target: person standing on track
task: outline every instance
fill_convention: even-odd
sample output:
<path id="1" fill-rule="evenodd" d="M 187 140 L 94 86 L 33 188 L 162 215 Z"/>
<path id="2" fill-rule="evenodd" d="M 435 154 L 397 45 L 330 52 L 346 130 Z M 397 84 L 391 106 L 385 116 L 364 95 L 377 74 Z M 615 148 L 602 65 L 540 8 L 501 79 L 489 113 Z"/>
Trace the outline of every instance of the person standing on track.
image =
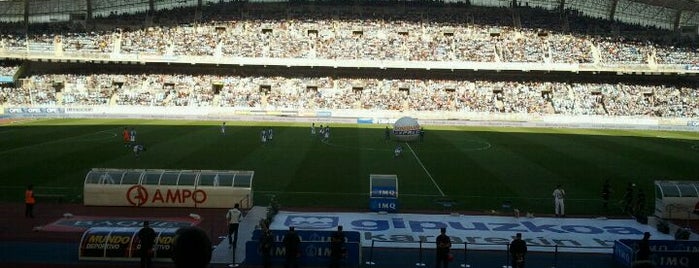
<path id="1" fill-rule="evenodd" d="M 284 268 L 297 268 L 299 267 L 298 263 L 298 259 L 300 254 L 300 239 L 299 235 L 295 231 L 295 226 L 290 226 L 282 241 L 284 245 L 285 249 L 285 261 Z"/>
<path id="2" fill-rule="evenodd" d="M 526 242 L 522 238 L 522 233 L 517 233 L 514 240 L 510 242 L 511 263 L 511 267 L 516 268 L 524 268 L 525 262 L 525 256 L 527 252 L 527 247 Z"/>
<path id="3" fill-rule="evenodd" d="M 242 217 L 242 213 L 239 209 L 240 205 L 236 203 L 232 209 L 227 212 L 226 217 L 228 225 L 228 232 L 229 246 L 234 248 L 237 246 L 238 230 L 240 221 Z"/>
<path id="4" fill-rule="evenodd" d="M 439 267 L 447 268 L 449 264 L 449 259 L 450 249 L 452 245 L 451 242 L 450 237 L 446 235 L 446 228 L 442 227 L 440 230 L 440 235 L 437 236 L 436 241 L 436 261 L 435 268 L 441 268 Z"/>
<path id="5" fill-rule="evenodd" d="M 651 235 L 649 232 L 645 232 L 642 240 L 638 242 L 637 247 L 638 245 L 638 249 L 636 253 L 636 261 L 638 262 L 649 261 L 650 259 L 651 252 L 649 239 Z"/>
<path id="6" fill-rule="evenodd" d="M 148 268 L 153 267 L 152 262 L 153 250 L 153 246 L 155 242 L 156 234 L 154 230 L 149 225 L 149 221 L 143 221 L 143 227 L 138 231 L 137 235 L 140 241 L 141 246 L 139 250 L 140 260 L 140 268 Z"/>
<path id="7" fill-rule="evenodd" d="M 262 257 L 263 267 L 266 268 L 271 268 L 271 255 L 274 243 L 274 239 L 273 235 L 271 231 L 266 224 L 262 224 L 262 231 L 260 239 L 259 250 Z"/>
<path id="8" fill-rule="evenodd" d="M 331 259 L 329 267 L 332 268 L 339 268 L 342 260 L 345 256 L 346 252 L 345 241 L 345 237 L 342 225 L 339 225 L 336 232 L 332 236 L 330 242 L 331 255 L 330 257 Z"/>
<path id="9" fill-rule="evenodd" d="M 553 192 L 552 194 L 554 198 L 555 209 L 555 213 L 556 217 L 565 217 L 565 203 L 564 205 L 565 192 L 561 185 L 559 184 Z"/>
<path id="10" fill-rule="evenodd" d="M 25 217 L 28 218 L 34 218 L 33 209 L 36 202 L 33 190 L 33 184 L 30 184 L 25 191 Z"/>

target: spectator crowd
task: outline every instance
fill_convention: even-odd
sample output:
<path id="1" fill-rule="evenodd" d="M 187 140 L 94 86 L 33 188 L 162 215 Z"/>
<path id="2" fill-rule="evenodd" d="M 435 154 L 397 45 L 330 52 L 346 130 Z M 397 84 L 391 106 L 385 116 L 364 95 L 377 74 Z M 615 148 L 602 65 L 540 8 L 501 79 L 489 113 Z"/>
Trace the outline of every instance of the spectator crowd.
<path id="1" fill-rule="evenodd" d="M 695 86 L 671 85 L 655 85 L 620 83 L 594 83 L 523 81 L 389 79 L 363 78 L 254 76 L 235 76 L 168 74 L 155 74 L 123 75 L 103 74 L 83 75 L 49 74 L 28 77 L 20 88 L 9 87 L 0 89 L 0 105 L 18 106 L 25 105 L 55 105 L 78 106 L 101 105 L 223 107 L 273 109 L 347 109 L 425 111 L 442 111 L 586 115 L 640 116 L 666 117 L 699 117 L 699 92 Z"/>
<path id="2" fill-rule="evenodd" d="M 10 31 L 8 25 L 0 25 L 0 52 L 54 53 L 59 48 L 66 53 L 92 54 L 102 58 L 114 53 L 160 56 L 193 56 L 413 61 L 527 62 L 536 63 L 668 64 L 699 65 L 699 51 L 690 45 L 661 41 L 662 31 L 583 17 L 567 11 L 563 20 L 560 13 L 524 8 L 517 9 L 480 7 L 456 8 L 395 7 L 391 6 L 335 6 L 316 8 L 304 6 L 246 10 L 235 4 L 224 4 L 202 10 L 199 19 L 193 24 L 187 9 L 172 10 L 155 16 L 152 23 L 132 24 L 144 17 L 124 15 L 106 18 L 111 27 L 87 29 L 67 27 L 58 23 L 32 27 L 27 33 Z M 162 74 L 117 75 L 112 74 L 48 74 L 28 76 L 18 87 L 0 85 L 0 105 L 56 105 L 79 106 L 104 105 L 234 107 L 277 109 L 357 109 L 476 112 L 679 117 L 695 117 L 699 115 L 699 99 L 696 86 L 569 82 L 412 79 L 342 78 L 334 77 L 237 76 Z M 17 73 L 17 66 L 0 66 L 0 76 Z"/>
<path id="3" fill-rule="evenodd" d="M 229 11 L 204 14 L 205 23 L 177 23 L 87 31 L 44 31 L 25 35 L 8 32 L 0 34 L 0 51 L 32 51 L 36 53 L 52 53 L 58 46 L 66 52 L 100 54 L 115 53 L 149 55 L 288 58 L 435 61 L 564 63 L 646 64 L 651 54 L 659 64 L 699 64 L 699 52 L 694 48 L 668 45 L 621 36 L 599 35 L 573 31 L 562 31 L 554 22 L 560 21 L 558 13 L 544 12 L 530 14 L 536 21 L 516 27 L 512 17 L 502 15 L 511 12 L 505 9 L 471 7 L 465 11 L 460 9 L 419 10 L 415 12 L 392 12 L 390 8 L 373 8 L 358 13 L 352 9 L 334 9 L 332 16 L 317 10 L 288 11 L 282 14 L 274 10 L 256 10 L 252 12 Z M 596 19 L 595 24 L 606 23 Z"/>

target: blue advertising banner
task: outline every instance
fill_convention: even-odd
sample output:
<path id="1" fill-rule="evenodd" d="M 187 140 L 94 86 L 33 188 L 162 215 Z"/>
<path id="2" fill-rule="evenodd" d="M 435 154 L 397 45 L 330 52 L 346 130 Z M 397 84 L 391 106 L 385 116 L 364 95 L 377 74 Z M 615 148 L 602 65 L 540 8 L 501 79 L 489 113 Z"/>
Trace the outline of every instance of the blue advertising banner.
<path id="1" fill-rule="evenodd" d="M 398 211 L 398 199 L 396 198 L 371 197 L 369 203 L 370 210 L 378 212 L 378 211 L 382 211 L 394 213 Z"/>
<path id="2" fill-rule="evenodd" d="M 357 120 L 357 124 L 373 124 L 373 118 L 358 118 Z"/>
<path id="3" fill-rule="evenodd" d="M 398 212 L 398 183 L 396 175 L 388 174 L 370 174 L 369 210 L 376 212 L 389 212 L 394 213 Z"/>
<path id="4" fill-rule="evenodd" d="M 13 77 L 11 76 L 0 76 L 0 83 L 13 83 Z"/>
<path id="5" fill-rule="evenodd" d="M 397 198 L 398 193 L 395 186 L 372 186 L 370 197 L 386 197 Z"/>
<path id="6" fill-rule="evenodd" d="M 302 242 L 325 242 L 329 243 L 332 235 L 335 231 L 302 230 L 296 229 L 296 232 L 299 236 Z M 347 232 L 346 230 L 345 234 L 346 242 L 351 243 L 356 243 L 360 242 L 360 232 Z M 272 230 L 272 234 L 275 242 L 281 242 L 284 236 L 287 232 L 287 230 Z M 258 241 L 261 235 L 261 230 L 253 230 L 252 240 Z"/>
<path id="7" fill-rule="evenodd" d="M 614 242 L 613 253 L 613 259 L 623 267 L 631 267 L 634 259 L 634 253 L 631 247 L 626 244 L 618 240 Z"/>
<path id="8" fill-rule="evenodd" d="M 332 115 L 331 111 L 316 111 L 316 116 L 319 117 L 331 117 Z"/>
<path id="9" fill-rule="evenodd" d="M 79 254 L 78 258 L 82 260 L 114 260 L 137 261 L 139 260 L 138 250 L 141 246 L 137 234 L 141 227 L 93 227 L 84 232 L 80 242 Z M 172 254 L 172 246 L 177 228 L 154 228 L 157 235 L 154 247 L 154 259 L 158 261 L 170 261 Z"/>
<path id="10" fill-rule="evenodd" d="M 11 115 L 22 116 L 39 116 L 54 115 L 66 113 L 64 108 L 40 107 L 42 108 L 27 108 L 21 107 L 23 108 L 5 108 L 5 114 Z"/>
<path id="11" fill-rule="evenodd" d="M 326 242 L 300 242 L 301 252 L 297 258 L 300 267 L 315 266 L 327 266 L 330 262 L 330 253 L 331 255 L 330 243 Z M 342 266 L 355 267 L 359 266 L 360 256 L 360 247 L 358 242 L 353 243 L 346 243 L 346 256 L 343 260 Z M 246 243 L 246 252 L 245 265 L 258 265 L 262 264 L 262 257 L 259 251 L 259 242 L 255 240 Z M 271 261 L 273 265 L 278 266 L 284 264 L 286 252 L 284 246 L 281 242 L 274 242 L 271 254 Z"/>
<path id="12" fill-rule="evenodd" d="M 699 267 L 699 241 L 658 240 L 650 240 L 651 256 L 651 260 L 657 268 L 678 268 Z M 637 249 L 637 243 L 641 240 L 629 240 L 623 239 L 615 241 L 614 250 L 614 259 L 624 267 L 632 267 Z"/>

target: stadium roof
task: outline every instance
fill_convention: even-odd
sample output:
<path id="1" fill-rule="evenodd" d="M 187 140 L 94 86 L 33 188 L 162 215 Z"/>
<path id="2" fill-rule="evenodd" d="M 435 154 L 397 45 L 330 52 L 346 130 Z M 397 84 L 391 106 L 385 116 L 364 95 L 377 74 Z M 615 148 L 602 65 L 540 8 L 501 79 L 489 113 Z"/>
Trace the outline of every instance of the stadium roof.
<path id="1" fill-rule="evenodd" d="M 691 11 L 697 11 L 699 8 L 699 0 L 631 0 L 631 1 L 643 3 L 655 6 L 659 6 L 669 8 Z"/>
<path id="2" fill-rule="evenodd" d="M 669 8 L 691 11 L 699 11 L 699 0 L 630 0 L 630 1 L 643 3 L 655 6 L 659 6 Z M 22 2 L 25 0 L 0 0 L 0 2 Z M 453 0 L 451 1 L 447 0 L 444 2 L 457 2 L 463 0 Z M 43 1 L 45 0 L 28 0 L 31 2 L 36 2 Z M 255 0 L 251 0 L 250 2 L 256 2 Z M 142 2 L 146 2 L 149 0 L 145 0 Z M 264 2 L 263 0 L 258 2 Z M 615 0 L 608 0 L 613 1 Z"/>

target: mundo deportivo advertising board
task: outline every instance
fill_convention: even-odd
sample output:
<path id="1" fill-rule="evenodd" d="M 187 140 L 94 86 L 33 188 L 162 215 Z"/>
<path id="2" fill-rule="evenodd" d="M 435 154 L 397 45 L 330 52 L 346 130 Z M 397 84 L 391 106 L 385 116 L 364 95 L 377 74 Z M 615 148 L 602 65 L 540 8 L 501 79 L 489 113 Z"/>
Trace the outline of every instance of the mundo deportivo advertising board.
<path id="1" fill-rule="evenodd" d="M 467 242 L 469 249 L 482 250 L 505 250 L 504 244 L 509 243 L 516 233 L 521 233 L 532 251 L 554 251 L 557 244 L 559 251 L 599 253 L 611 253 L 616 239 L 638 239 L 646 232 L 651 232 L 654 239 L 674 239 L 669 235 L 660 233 L 650 226 L 641 224 L 631 219 L 592 219 L 570 218 L 522 218 L 491 216 L 463 216 L 416 214 L 341 213 L 320 213 L 280 212 L 273 221 L 271 228 L 277 230 L 284 230 L 293 225 L 299 230 L 333 230 L 339 225 L 343 225 L 345 231 L 359 231 L 362 246 L 370 246 L 373 239 L 376 247 L 407 248 L 416 248 L 420 246 L 419 241 L 429 244 L 434 243 L 440 228 L 445 227 L 457 249 Z"/>

